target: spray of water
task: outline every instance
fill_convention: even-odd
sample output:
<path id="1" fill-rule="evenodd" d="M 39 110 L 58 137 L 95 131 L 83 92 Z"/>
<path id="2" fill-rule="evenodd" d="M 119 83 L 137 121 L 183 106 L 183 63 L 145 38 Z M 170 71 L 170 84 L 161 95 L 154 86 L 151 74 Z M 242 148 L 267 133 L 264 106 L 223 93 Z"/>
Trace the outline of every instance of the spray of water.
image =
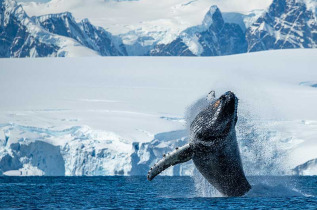
<path id="1" fill-rule="evenodd" d="M 222 194 L 213 187 L 198 171 L 199 170 L 195 169 L 193 179 L 194 179 L 195 187 L 195 193 L 197 197 L 223 197 Z"/>
<path id="2" fill-rule="evenodd" d="M 289 170 L 287 162 L 287 151 L 284 146 L 285 142 L 281 141 L 278 131 L 274 131 L 269 128 L 266 124 L 271 122 L 264 122 L 257 120 L 253 120 L 252 116 L 242 110 L 239 114 L 239 119 L 236 127 L 237 137 L 240 149 L 240 153 L 246 175 L 253 176 L 274 176 L 285 175 Z"/>

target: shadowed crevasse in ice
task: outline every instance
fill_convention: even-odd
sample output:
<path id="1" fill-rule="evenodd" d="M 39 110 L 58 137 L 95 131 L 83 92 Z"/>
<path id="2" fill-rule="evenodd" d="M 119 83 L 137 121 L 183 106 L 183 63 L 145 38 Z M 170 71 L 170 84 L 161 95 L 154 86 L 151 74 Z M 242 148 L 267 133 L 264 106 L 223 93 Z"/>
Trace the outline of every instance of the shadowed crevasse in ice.
<path id="1" fill-rule="evenodd" d="M 317 88 L 317 81 L 307 81 L 299 83 L 300 86 L 307 86 L 315 88 Z"/>

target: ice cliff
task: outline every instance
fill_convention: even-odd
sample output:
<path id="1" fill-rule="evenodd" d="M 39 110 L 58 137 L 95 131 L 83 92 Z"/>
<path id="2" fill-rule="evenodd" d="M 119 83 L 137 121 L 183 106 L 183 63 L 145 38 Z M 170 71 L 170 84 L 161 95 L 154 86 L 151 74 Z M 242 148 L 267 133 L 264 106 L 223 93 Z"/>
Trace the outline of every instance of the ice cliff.
<path id="1" fill-rule="evenodd" d="M 182 146 L 188 142 L 188 134 L 187 130 L 181 130 L 157 134 L 151 142 L 138 142 L 130 143 L 114 133 L 93 130 L 86 126 L 71 127 L 63 130 L 45 129 L 25 126 L 14 124 L 7 124 L 0 127 L 1 136 L 0 137 L 0 173 L 6 175 L 11 174 L 24 175 L 69 176 L 94 176 L 117 175 L 146 175 L 149 168 L 166 154 L 172 151 L 177 147 Z M 241 116 L 237 126 L 237 136 L 239 143 L 243 162 L 245 169 L 247 175 L 282 175 L 294 173 L 300 175 L 307 175 L 314 174 L 315 161 L 314 160 L 297 167 L 292 171 L 292 164 L 288 162 L 288 156 L 291 149 L 301 142 L 297 142 L 295 138 L 289 135 L 282 135 L 277 128 L 282 125 L 282 129 L 286 122 L 250 122 Z M 194 168 L 190 160 L 190 162 L 172 167 L 165 171 L 163 175 L 192 175 L 194 172 Z M 302 124 L 299 122 L 291 122 L 291 124 Z"/>

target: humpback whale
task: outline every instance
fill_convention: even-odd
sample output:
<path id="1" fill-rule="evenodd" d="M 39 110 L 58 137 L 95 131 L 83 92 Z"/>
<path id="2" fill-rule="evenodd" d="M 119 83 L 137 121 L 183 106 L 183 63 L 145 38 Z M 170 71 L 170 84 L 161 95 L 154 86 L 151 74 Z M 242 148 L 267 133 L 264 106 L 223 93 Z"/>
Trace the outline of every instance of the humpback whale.
<path id="1" fill-rule="evenodd" d="M 217 100 L 211 100 L 207 106 L 196 115 L 190 125 L 190 139 L 188 144 L 180 148 L 177 148 L 172 152 L 166 155 L 157 163 L 152 167 L 148 173 L 148 180 L 152 180 L 156 176 L 169 167 L 192 160 L 198 170 L 208 182 L 214 186 L 219 192 L 225 196 L 233 197 L 242 196 L 248 192 L 251 188 L 249 183 L 245 176 L 242 165 L 237 141 L 236 137 L 235 126 L 238 118 L 237 115 L 238 99 L 233 92 L 228 91 Z M 207 98 L 214 97 L 214 92 L 210 92 Z"/>

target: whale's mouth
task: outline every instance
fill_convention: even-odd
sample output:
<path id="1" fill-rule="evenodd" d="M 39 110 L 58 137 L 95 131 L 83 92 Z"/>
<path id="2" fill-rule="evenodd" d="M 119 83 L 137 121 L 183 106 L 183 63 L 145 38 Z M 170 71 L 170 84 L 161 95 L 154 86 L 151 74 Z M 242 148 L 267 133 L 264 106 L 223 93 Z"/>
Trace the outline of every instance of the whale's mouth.
<path id="1" fill-rule="evenodd" d="M 221 139 L 229 133 L 235 125 L 237 121 L 237 113 L 238 99 L 232 91 L 224 93 L 219 99 L 214 101 L 204 110 L 198 114 L 194 120 L 191 125 L 191 129 L 193 137 L 199 140 L 207 142 L 216 141 L 217 139 Z"/>

